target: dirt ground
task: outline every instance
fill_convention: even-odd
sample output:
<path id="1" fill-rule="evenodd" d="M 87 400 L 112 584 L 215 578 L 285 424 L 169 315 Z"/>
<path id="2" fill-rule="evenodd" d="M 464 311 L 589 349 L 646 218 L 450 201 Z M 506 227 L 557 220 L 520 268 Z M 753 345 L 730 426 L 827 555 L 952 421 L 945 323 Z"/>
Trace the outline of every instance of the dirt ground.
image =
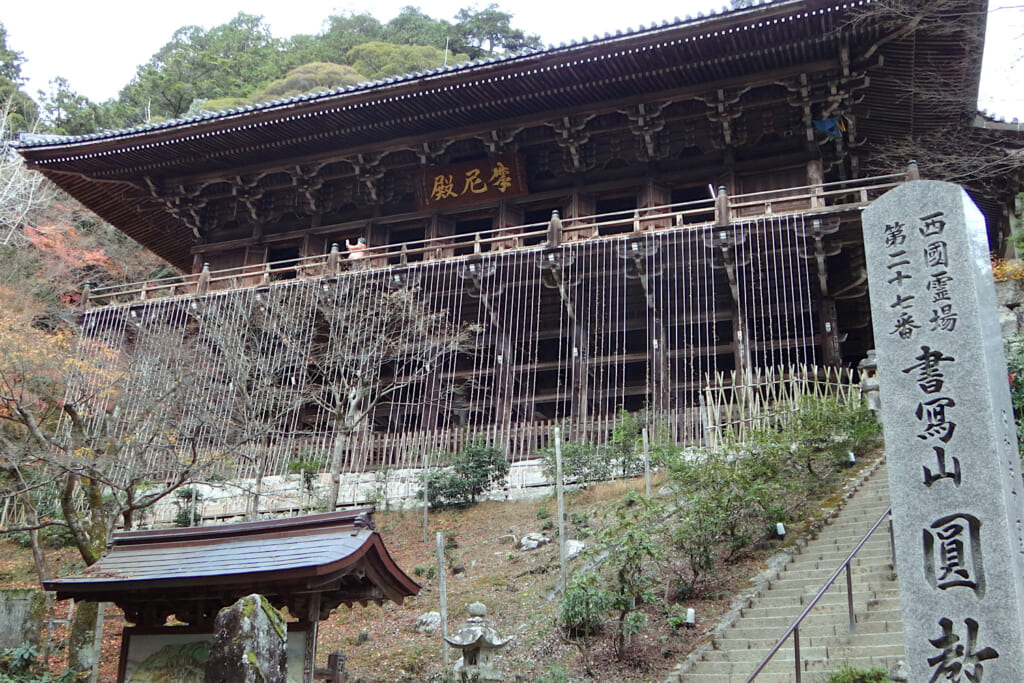
<path id="1" fill-rule="evenodd" d="M 762 571 L 764 559 L 779 548 L 768 544 L 739 563 L 721 568 L 702 588 L 702 598 L 687 600 L 675 608 L 695 608 L 698 627 L 677 629 L 669 624 L 666 604 L 645 604 L 647 624 L 634 642 L 627 662 L 615 659 L 608 627 L 592 650 L 594 678 L 584 676 L 579 649 L 555 626 L 558 602 L 553 596 L 558 580 L 558 547 L 555 538 L 555 502 L 551 496 L 532 502 L 486 502 L 464 509 L 430 513 L 428 539 L 425 543 L 421 511 L 377 511 L 376 525 L 397 564 L 423 586 L 419 594 L 400 605 L 393 604 L 340 607 L 320 626 L 318 665 L 325 666 L 328 652 L 343 651 L 350 681 L 376 682 L 444 680 L 441 636 L 416 633 L 417 616 L 440 608 L 436 576 L 435 533 L 442 532 L 446 538 L 447 584 L 450 634 L 462 626 L 470 603 L 484 602 L 492 625 L 501 635 L 515 637 L 497 656 L 497 667 L 512 681 L 517 674 L 530 681 L 660 681 L 692 648 L 703 641 L 730 604 L 733 593 L 748 586 L 750 578 Z M 592 487 L 566 496 L 567 513 L 574 519 L 598 519 L 602 510 L 619 503 L 628 492 L 643 487 L 642 481 L 625 480 Z M 38 585 L 29 552 L 0 537 L 0 587 L 28 587 Z M 114 681 L 123 622 L 115 607 L 110 609 L 105 624 L 100 681 Z M 57 625 L 45 650 L 53 672 L 64 665 L 65 627 Z M 74 549 L 51 551 L 52 570 L 61 575 L 79 569 Z M 552 543 L 529 552 L 515 548 L 512 539 L 540 530 L 551 535 Z M 568 538 L 582 537 L 587 544 L 588 529 L 582 524 L 569 525 Z M 57 603 L 54 617 L 67 619 L 68 603 Z M 584 558 L 573 559 L 570 571 L 580 568 Z"/>

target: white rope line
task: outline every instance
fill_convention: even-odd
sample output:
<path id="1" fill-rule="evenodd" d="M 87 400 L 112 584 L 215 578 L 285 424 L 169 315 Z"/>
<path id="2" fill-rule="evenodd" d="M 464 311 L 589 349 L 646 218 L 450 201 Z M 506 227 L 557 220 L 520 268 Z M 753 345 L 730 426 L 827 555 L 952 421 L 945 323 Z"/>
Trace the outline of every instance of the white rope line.
<path id="1" fill-rule="evenodd" d="M 545 423 L 566 423 L 566 439 L 603 440 L 618 420 L 619 407 L 648 408 L 651 426 L 670 425 L 678 438 L 700 438 L 699 400 L 705 376 L 731 366 L 741 372 L 748 357 L 753 367 L 737 381 L 753 381 L 755 368 L 819 363 L 812 257 L 799 217 L 743 221 L 728 227 L 678 228 L 568 243 L 556 251 L 533 249 L 486 252 L 472 260 L 480 271 L 471 278 L 465 258 L 416 262 L 390 269 L 349 270 L 334 276 L 274 282 L 265 286 L 86 312 L 80 353 L 99 359 L 108 347 L 116 356 L 78 378 L 70 394 L 90 396 L 89 424 L 97 430 L 106 420 L 105 374 L 124 367 L 123 399 L 117 402 L 120 436 L 132 432 L 141 445 L 126 448 L 122 477 L 169 457 L 170 450 L 147 452 L 141 443 L 171 425 L 169 416 L 157 416 L 147 402 L 159 391 L 173 392 L 179 433 L 192 437 L 205 458 L 225 457 L 221 472 L 248 479 L 286 475 L 293 460 L 318 460 L 320 475 L 337 468 L 354 474 L 419 467 L 482 432 L 514 461 L 531 457 L 534 443 L 547 441 Z M 477 326 L 479 348 L 470 353 L 438 352 L 435 357 L 415 348 L 419 327 L 454 328 L 467 322 Z M 719 287 L 726 285 L 726 270 L 712 268 L 721 232 L 733 240 L 736 286 L 734 338 L 718 338 L 733 324 L 718 307 Z M 743 333 L 744 357 L 720 366 L 726 347 Z M 372 392 L 367 400 L 345 395 L 346 386 Z M 642 360 L 627 360 L 644 346 Z"/>

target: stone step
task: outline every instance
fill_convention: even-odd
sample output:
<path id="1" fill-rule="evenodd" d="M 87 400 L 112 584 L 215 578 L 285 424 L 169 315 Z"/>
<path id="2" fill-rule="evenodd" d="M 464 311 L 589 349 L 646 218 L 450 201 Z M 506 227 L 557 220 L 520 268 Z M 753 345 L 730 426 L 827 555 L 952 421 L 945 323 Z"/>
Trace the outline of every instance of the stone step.
<path id="1" fill-rule="evenodd" d="M 869 527 L 859 527 L 855 532 L 847 533 L 836 533 L 826 530 L 813 540 L 803 552 L 818 550 L 822 552 L 843 551 L 843 557 L 847 556 L 863 538 Z M 888 548 L 891 543 L 887 529 L 878 529 L 865 543 L 863 548 Z"/>
<path id="2" fill-rule="evenodd" d="M 849 518 L 851 516 L 860 515 L 864 515 L 870 511 L 873 513 L 876 520 L 891 506 L 890 497 L 886 494 L 880 494 L 863 499 L 856 495 L 849 501 L 839 509 L 841 517 Z"/>
<path id="3" fill-rule="evenodd" d="M 832 564 L 833 570 L 837 568 L 849 557 L 852 550 L 861 539 L 857 538 L 842 542 L 841 540 L 825 542 L 810 549 L 794 555 L 792 561 L 788 564 L 797 564 L 811 560 L 820 562 L 826 561 Z M 886 538 L 884 543 L 869 542 L 862 546 L 854 557 L 854 563 L 860 562 L 864 563 L 866 557 L 873 562 L 884 562 L 891 563 L 891 549 L 890 544 Z"/>
<path id="4" fill-rule="evenodd" d="M 839 536 L 846 536 L 863 538 L 875 523 L 881 513 L 876 514 L 862 515 L 851 515 L 825 525 L 821 528 L 815 540 L 819 541 Z M 878 528 L 873 535 L 887 535 L 888 525 L 884 521 Z"/>
<path id="5" fill-rule="evenodd" d="M 817 545 L 825 546 L 839 542 L 847 543 L 851 541 L 855 544 L 861 541 L 877 520 L 873 519 L 847 525 L 829 525 L 821 528 L 816 536 L 808 543 L 808 548 Z M 878 527 L 865 543 L 869 545 L 876 544 L 887 544 L 889 540 L 888 525 L 884 524 Z M 853 550 L 853 546 L 846 546 L 848 552 Z"/>
<path id="6" fill-rule="evenodd" d="M 864 537 L 877 520 L 877 516 L 872 515 L 861 518 L 852 518 L 848 521 L 836 522 L 823 526 L 814 540 L 821 542 L 835 538 L 846 537 L 860 539 Z M 888 535 L 888 525 L 884 522 L 872 535 L 883 537 Z"/>
<path id="7" fill-rule="evenodd" d="M 834 558 L 817 559 L 809 557 L 792 561 L 782 573 L 811 570 L 815 572 L 821 577 L 818 583 L 822 585 L 843 564 L 842 560 L 838 561 Z M 885 553 L 872 556 L 864 557 L 856 556 L 849 566 L 853 575 L 866 570 L 884 570 L 891 573 L 889 553 Z M 836 580 L 845 582 L 845 569 Z"/>
<path id="8" fill-rule="evenodd" d="M 805 605 L 793 605 L 782 607 L 775 605 L 762 605 L 760 600 L 752 607 L 742 609 L 740 615 L 744 618 L 761 619 L 774 616 L 783 616 L 787 611 L 792 613 L 795 619 L 805 609 Z M 898 596 L 879 599 L 870 595 L 858 596 L 855 592 L 854 597 L 854 613 L 856 614 L 866 611 L 875 610 L 883 608 L 898 609 Z M 842 600 L 820 601 L 815 605 L 812 614 L 839 612 L 847 616 L 849 610 L 847 601 L 844 594 Z"/>
<path id="9" fill-rule="evenodd" d="M 847 644 L 843 645 L 832 644 L 822 645 L 812 645 L 801 640 L 801 659 L 808 661 L 826 660 L 850 656 L 867 657 L 873 659 L 893 657 L 898 658 L 903 656 L 905 650 L 901 640 L 873 645 L 863 644 L 859 642 L 854 645 Z M 765 648 L 753 649 L 712 650 L 706 653 L 701 662 L 729 662 L 740 665 L 740 669 L 753 670 L 770 652 L 771 646 Z M 777 655 L 792 661 L 792 642 L 788 641 Z M 787 658 L 784 653 L 789 653 Z"/>
<path id="10" fill-rule="evenodd" d="M 752 640 L 769 640 L 776 642 L 793 622 L 791 620 L 783 626 L 755 625 L 734 626 L 725 632 L 724 637 L 733 640 L 747 639 Z M 810 623 L 806 621 L 800 626 L 801 638 L 845 637 L 849 636 L 848 622 L 844 619 L 833 623 Z M 902 634 L 902 626 L 900 621 L 881 619 L 857 620 L 857 635 Z"/>
<path id="11" fill-rule="evenodd" d="M 771 589 L 763 593 L 764 597 L 775 597 L 791 599 L 798 599 L 805 596 L 814 597 L 824 586 L 826 581 L 834 572 L 824 568 L 817 571 L 818 575 L 814 580 L 801 579 L 800 575 L 809 570 L 795 570 L 786 577 L 786 572 L 781 572 L 778 578 L 771 582 Z M 866 567 L 859 573 L 855 567 L 851 574 L 854 595 L 863 590 L 881 591 L 896 590 L 898 586 L 891 571 L 887 566 Z M 844 571 L 839 574 L 828 589 L 825 594 L 846 593 L 846 576 Z"/>
<path id="12" fill-rule="evenodd" d="M 772 584 L 772 590 L 765 593 L 765 597 L 778 597 L 798 600 L 805 596 L 812 597 L 819 592 L 830 574 L 826 569 L 817 570 L 817 577 L 814 570 L 792 570 L 788 577 L 783 574 Z M 854 596 L 865 590 L 874 591 L 884 591 L 891 587 L 895 588 L 896 582 L 892 580 L 892 572 L 885 567 L 870 568 L 866 566 L 862 572 L 854 571 L 851 575 Z M 844 571 L 836 579 L 828 589 L 825 594 L 846 593 L 846 579 Z"/>
<path id="13" fill-rule="evenodd" d="M 745 681 L 750 672 L 721 674 L 694 670 L 685 674 L 680 678 L 676 677 L 668 679 L 672 683 L 733 683 Z M 773 661 L 771 668 L 761 672 L 756 679 L 756 683 L 795 683 L 796 679 L 793 673 L 793 664 L 791 659 L 786 661 L 785 671 L 780 668 L 776 668 Z M 821 667 L 815 662 L 805 662 L 801 679 L 802 683 L 817 683 L 826 679 L 828 673 L 837 670 L 844 662 L 833 662 L 827 663 L 827 668 Z M 887 658 L 880 661 L 868 660 L 863 662 L 856 658 L 848 660 L 849 664 L 856 668 L 870 668 L 874 666 L 881 666 L 889 671 L 901 657 L 894 661 Z"/>
<path id="14" fill-rule="evenodd" d="M 845 549 L 826 547 L 820 547 L 810 551 L 796 555 L 786 567 L 797 566 L 808 563 L 828 564 L 834 572 L 849 556 L 850 550 L 857 541 L 851 541 L 849 546 Z M 891 562 L 891 556 L 888 543 L 881 545 L 869 545 L 864 547 L 855 555 L 851 564 L 855 566 L 870 563 L 878 564 Z M 827 574 L 823 579 L 827 579 Z"/>
<path id="15" fill-rule="evenodd" d="M 856 668 L 868 668 L 879 666 L 890 669 L 899 661 L 903 659 L 903 651 L 895 651 L 887 648 L 880 651 L 877 656 L 857 655 L 835 651 L 810 657 L 801 647 L 802 679 L 805 683 L 824 678 L 813 674 L 823 674 L 839 668 L 845 662 Z M 696 675 L 705 675 L 730 676 L 732 681 L 745 681 L 760 661 L 748 662 L 716 661 L 700 661 L 695 669 L 683 675 L 681 679 L 684 683 L 700 679 Z M 794 670 L 793 653 L 791 649 L 779 651 L 756 679 L 759 683 L 769 681 L 788 680 Z"/>
<path id="16" fill-rule="evenodd" d="M 903 631 L 865 633 L 865 624 L 861 623 L 855 634 L 850 634 L 842 628 L 837 628 L 838 633 L 832 633 L 828 635 L 807 635 L 801 630 L 800 641 L 802 646 L 847 646 L 853 644 L 869 646 L 886 646 L 903 643 Z M 726 635 L 717 639 L 714 644 L 715 649 L 726 650 L 767 650 L 773 647 L 778 641 L 782 634 L 780 632 L 776 638 L 745 638 Z"/>
<path id="17" fill-rule="evenodd" d="M 847 557 L 864 537 L 862 531 L 858 529 L 858 533 L 842 535 L 823 534 L 796 556 L 803 555 L 810 552 L 833 553 L 842 558 Z M 858 555 L 866 551 L 877 552 L 883 549 L 889 553 L 890 541 L 887 531 L 879 530 L 865 542 Z"/>
<path id="18" fill-rule="evenodd" d="M 750 606 L 771 606 L 781 609 L 801 609 L 810 603 L 820 590 L 818 585 L 805 584 L 799 587 L 777 589 L 766 592 L 764 596 Z M 895 582 L 888 582 L 876 583 L 867 583 L 855 583 L 853 594 L 855 603 L 867 600 L 895 599 L 899 596 Z M 838 586 L 835 584 L 821 597 L 820 602 L 830 602 L 846 604 L 847 600 L 845 582 Z"/>
<path id="19" fill-rule="evenodd" d="M 809 590 L 799 596 L 777 596 L 774 591 L 770 591 L 753 606 L 759 608 L 769 608 L 777 610 L 801 610 L 806 607 L 817 594 L 815 590 Z M 898 600 L 898 592 L 895 586 L 888 588 L 865 587 L 859 591 L 855 585 L 853 596 L 855 608 L 866 601 Z M 840 590 L 834 588 L 825 593 L 817 603 L 816 608 L 828 605 L 848 605 L 848 598 L 844 587 Z"/>
<path id="20" fill-rule="evenodd" d="M 822 543 L 839 538 L 856 538 L 858 541 L 864 537 L 877 520 L 877 517 L 868 517 L 862 520 L 852 520 L 848 522 L 837 522 L 821 527 L 811 543 Z M 878 527 L 869 540 L 888 538 L 888 524 L 884 523 Z"/>
<path id="21" fill-rule="evenodd" d="M 814 609 L 801 625 L 801 633 L 805 632 L 809 635 L 817 635 L 838 634 L 837 625 L 843 628 L 843 633 L 848 632 L 848 617 L 845 610 L 832 612 L 818 612 Z M 790 627 L 799 613 L 787 615 L 772 615 L 752 618 L 750 626 L 733 626 L 727 633 L 734 635 L 738 634 L 738 629 L 756 629 L 759 635 L 754 636 L 750 633 L 743 633 L 748 637 L 756 637 L 765 638 L 778 637 Z M 866 613 L 856 614 L 857 624 L 885 620 L 899 621 L 901 613 L 895 604 L 887 604 L 873 610 L 869 609 Z M 737 624 L 745 622 L 741 618 Z"/>
<path id="22" fill-rule="evenodd" d="M 780 573 L 780 579 L 786 581 L 804 581 L 810 584 L 817 584 L 820 588 L 834 571 L 835 567 L 825 567 L 818 569 L 787 569 Z M 867 566 L 853 567 L 851 571 L 851 577 L 855 582 L 859 578 L 870 577 L 884 579 L 891 575 L 891 569 L 886 565 L 880 566 Z"/>

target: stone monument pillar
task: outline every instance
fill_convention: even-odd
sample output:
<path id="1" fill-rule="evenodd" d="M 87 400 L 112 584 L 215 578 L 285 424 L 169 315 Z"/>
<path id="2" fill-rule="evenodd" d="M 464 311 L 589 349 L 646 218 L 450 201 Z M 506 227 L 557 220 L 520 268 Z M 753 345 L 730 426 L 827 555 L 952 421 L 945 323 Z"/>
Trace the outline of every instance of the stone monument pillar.
<path id="1" fill-rule="evenodd" d="M 216 617 L 213 638 L 205 670 L 204 683 L 287 683 L 286 662 L 287 625 L 282 615 L 260 594 L 252 594 L 221 610 Z"/>
<path id="2" fill-rule="evenodd" d="M 1021 476 L 984 219 L 965 192 L 955 184 L 912 180 L 885 194 L 864 211 L 863 222 L 884 431 L 892 497 L 896 555 L 909 681 L 1024 681 L 1024 535 L 1022 531 Z"/>

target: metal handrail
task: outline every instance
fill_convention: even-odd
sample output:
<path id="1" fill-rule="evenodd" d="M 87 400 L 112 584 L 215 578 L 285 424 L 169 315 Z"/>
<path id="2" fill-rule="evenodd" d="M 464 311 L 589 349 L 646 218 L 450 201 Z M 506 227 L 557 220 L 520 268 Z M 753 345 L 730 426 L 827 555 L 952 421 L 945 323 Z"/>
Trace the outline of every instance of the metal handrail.
<path id="1" fill-rule="evenodd" d="M 799 626 L 812 610 L 845 568 L 846 577 L 849 617 L 850 633 L 855 634 L 855 618 L 853 604 L 852 578 L 850 566 L 854 557 L 872 535 L 885 520 L 891 516 L 891 506 L 882 515 L 861 540 L 840 566 L 836 570 L 801 614 L 782 636 L 747 679 L 746 683 L 753 681 L 785 643 L 789 636 L 793 635 L 795 674 L 796 683 L 801 683 L 801 666 L 799 640 Z M 890 519 L 890 552 L 894 551 L 891 535 L 892 529 Z"/>

